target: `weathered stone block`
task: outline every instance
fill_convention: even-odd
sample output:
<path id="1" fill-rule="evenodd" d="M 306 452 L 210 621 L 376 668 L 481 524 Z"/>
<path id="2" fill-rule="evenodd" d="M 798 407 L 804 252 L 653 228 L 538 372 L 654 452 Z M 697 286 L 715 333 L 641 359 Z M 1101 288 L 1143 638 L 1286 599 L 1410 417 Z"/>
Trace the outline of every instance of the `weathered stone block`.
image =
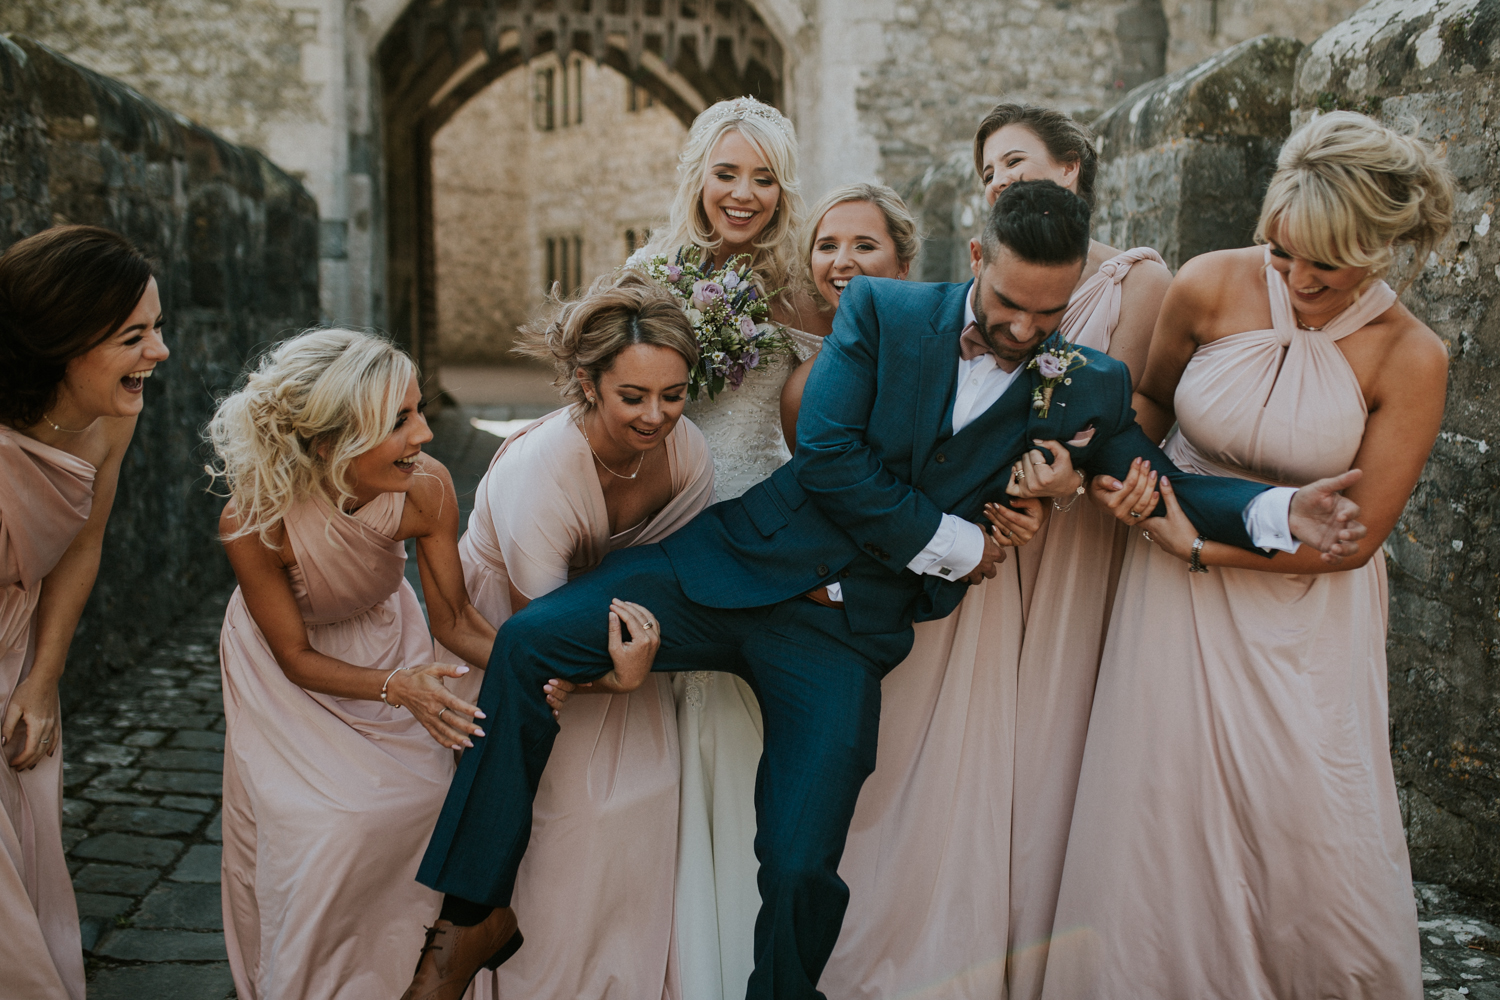
<path id="1" fill-rule="evenodd" d="M 211 771 L 216 772 L 222 771 L 223 761 L 223 754 L 210 751 L 166 749 L 148 751 L 140 760 L 144 767 L 167 770 Z"/>
<path id="2" fill-rule="evenodd" d="M 174 771 L 153 771 L 146 771 L 135 784 L 138 788 L 152 791 L 165 792 L 192 793 L 217 796 L 222 794 L 222 778 L 216 774 L 200 772 Z"/>
<path id="3" fill-rule="evenodd" d="M 134 926 L 145 928 L 170 928 L 196 930 L 223 930 L 221 901 L 219 884 L 165 883 L 151 892 L 143 902 L 133 921 Z"/>
<path id="4" fill-rule="evenodd" d="M 191 730 L 182 730 L 175 734 L 169 745 L 174 748 L 223 751 L 224 746 L 224 735 L 219 733 Z"/>
<path id="5" fill-rule="evenodd" d="M 159 804 L 164 808 L 182 810 L 201 813 L 207 813 L 213 811 L 216 805 L 215 801 L 207 798 L 173 795 L 162 796 Z"/>
<path id="6" fill-rule="evenodd" d="M 161 808 L 112 805 L 105 808 L 91 825 L 92 829 L 119 831 L 155 836 L 166 834 L 183 834 L 193 832 L 202 821 L 202 815 Z"/>
<path id="7" fill-rule="evenodd" d="M 1151 246 L 1159 250 L 1170 268 L 1206 251 L 1250 245 L 1262 198 L 1280 146 L 1289 132 L 1293 74 L 1302 43 L 1289 39 L 1260 35 L 1195 65 L 1137 88 L 1092 124 L 1099 137 L 1100 167 L 1096 185 L 1095 238 L 1117 247 Z"/>
<path id="8" fill-rule="evenodd" d="M 221 848 L 217 845 L 201 845 L 192 845 L 187 854 L 170 875 L 171 879 L 182 882 L 211 883 L 217 884 L 220 880 L 221 862 Z"/>
<path id="9" fill-rule="evenodd" d="M 227 963 L 199 965 L 184 965 L 166 964 L 109 968 L 101 970 L 89 983 L 89 1000 L 138 1000 L 148 997 L 158 1000 L 218 1000 L 230 994 L 234 983 Z"/>
<path id="10" fill-rule="evenodd" d="M 0 187 L 13 193 L 0 201 L 0 248 L 58 222 L 93 223 L 124 233 L 155 257 L 172 358 L 158 369 L 123 466 L 103 551 L 101 572 L 72 645 L 62 695 L 68 705 L 113 666 L 130 662 L 191 606 L 191 598 L 213 591 L 231 578 L 215 538 L 219 500 L 205 492 L 205 453 L 199 430 L 252 351 L 282 331 L 315 324 L 318 316 L 317 209 L 306 189 L 256 151 L 232 145 L 129 88 L 71 62 L 27 37 L 0 34 Z"/>
<path id="11" fill-rule="evenodd" d="M 143 837 L 111 832 L 90 838 L 77 845 L 72 852 L 76 857 L 93 860 L 113 861 L 146 866 L 161 866 L 171 863 L 181 850 L 182 844 L 178 841 Z"/>
<path id="12" fill-rule="evenodd" d="M 131 897 L 94 893 L 76 892 L 75 897 L 80 917 L 98 917 L 105 920 L 110 920 L 129 909 L 135 902 Z"/>
<path id="13" fill-rule="evenodd" d="M 91 952 L 95 955 L 119 960 L 153 962 L 225 960 L 227 955 L 223 934 L 175 930 L 150 930 L 127 928 L 113 931 L 101 940 Z"/>
<path id="14" fill-rule="evenodd" d="M 87 864 L 72 877 L 75 890 L 100 893 L 117 893 L 135 896 L 144 893 L 160 876 L 156 871 L 115 864 Z"/>
<path id="15" fill-rule="evenodd" d="M 1309 46 L 1298 63 L 1295 86 L 1295 122 L 1335 108 L 1361 111 L 1390 122 L 1413 121 L 1422 136 L 1445 150 L 1458 185 L 1454 233 L 1425 260 L 1400 259 L 1391 280 L 1402 292 L 1402 302 L 1441 336 L 1450 353 L 1448 400 L 1442 433 L 1411 500 L 1388 542 L 1391 574 L 1390 687 L 1392 745 L 1414 871 L 1419 879 L 1439 881 L 1500 901 L 1500 600 L 1500 542 L 1496 538 L 1500 470 L 1494 445 L 1500 438 L 1500 409 L 1495 406 L 1495 371 L 1500 365 L 1500 325 L 1494 306 L 1500 291 L 1500 232 L 1492 232 L 1500 167 L 1500 7 L 1496 0 L 1374 0 Z"/>

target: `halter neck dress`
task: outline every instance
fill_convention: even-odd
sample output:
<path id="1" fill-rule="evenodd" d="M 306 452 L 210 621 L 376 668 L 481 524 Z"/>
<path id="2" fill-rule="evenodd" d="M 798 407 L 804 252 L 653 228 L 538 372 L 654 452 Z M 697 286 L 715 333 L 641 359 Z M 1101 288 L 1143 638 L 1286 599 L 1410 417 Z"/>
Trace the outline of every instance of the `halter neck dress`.
<path id="1" fill-rule="evenodd" d="M 1134 996 L 1181 1000 L 1324 997 L 1415 1000 L 1423 995 L 1416 910 L 1388 743 L 1386 658 L 1387 590 L 1383 558 L 1343 572 L 1299 576 L 1223 567 L 1196 575 L 1132 531 L 1102 659 L 1067 850 L 1044 992 L 1049 1000 Z M 1225 336 L 1196 350 L 1175 391 L 1178 424 L 1165 449 L 1181 469 L 1295 486 L 1349 470 L 1362 443 L 1368 409 L 1358 381 L 1337 343 L 1390 309 L 1397 296 L 1380 282 L 1320 331 L 1298 329 L 1286 284 L 1265 257 L 1272 327 Z"/>
<path id="2" fill-rule="evenodd" d="M 671 678 L 656 672 L 639 690 L 626 695 L 576 693 L 561 707 L 558 734 L 534 800 L 531 839 L 518 873 L 512 903 L 526 937 L 525 947 L 493 973 L 481 969 L 468 1000 L 520 997 L 548 1000 L 622 996 L 697 1000 L 681 988 L 674 931 L 674 902 L 681 766 Z M 614 549 L 660 541 L 713 502 L 714 466 L 703 435 L 690 419 L 681 419 L 665 441 L 673 498 L 646 521 L 613 533 L 593 456 L 570 407 L 557 410 L 508 438 L 476 490 L 475 508 L 459 546 L 468 591 L 475 608 L 497 629 L 512 615 L 510 587 L 532 600 L 595 568 Z M 476 670 L 454 689 L 475 701 L 484 672 Z"/>
<path id="3" fill-rule="evenodd" d="M 245 1000 L 352 1000 L 399 995 L 410 981 L 417 945 L 438 913 L 441 896 L 415 881 L 416 870 L 454 769 L 452 751 L 437 744 L 409 711 L 374 700 L 348 699 L 306 690 L 287 678 L 237 588 L 227 608 L 220 649 L 227 724 L 224 779 L 222 881 L 226 946 L 238 995 Z M 404 578 L 405 546 L 396 539 L 407 494 L 388 492 L 348 515 L 321 498 L 297 504 L 285 516 L 286 543 L 296 561 L 287 573 L 313 649 L 378 674 L 434 662 L 434 646 L 416 594 Z"/>
<path id="4" fill-rule="evenodd" d="M 6 994 L 48 1000 L 84 1000 L 85 978 L 77 909 L 61 838 L 63 748 L 61 744 L 26 773 L 11 769 L 0 750 L 0 971 Z M 7 710 L 17 685 L 27 677 L 34 662 L 37 609 L 45 577 L 54 569 L 87 521 L 92 508 L 96 470 L 88 462 L 0 425 L 0 719 Z"/>
<path id="5" fill-rule="evenodd" d="M 913 651 L 883 682 L 878 765 L 861 792 L 839 873 L 850 887 L 851 905 L 819 988 L 832 997 L 869 999 L 930 994 L 967 1000 L 1034 997 L 1040 991 L 1041 963 L 1028 945 L 1049 934 L 1097 665 L 1108 586 L 1115 522 L 1083 500 L 1066 514 L 1052 512 L 1050 538 L 1040 534 L 1000 565 L 997 577 L 971 588 L 957 610 L 945 619 L 916 624 Z M 1119 320 L 1122 281 L 1136 262 L 1161 258 L 1150 248 L 1137 248 L 1113 257 L 1076 289 L 1058 329 L 1070 341 L 1104 351 Z M 1029 622 L 1023 609 L 1033 590 L 1043 596 L 1032 599 Z"/>

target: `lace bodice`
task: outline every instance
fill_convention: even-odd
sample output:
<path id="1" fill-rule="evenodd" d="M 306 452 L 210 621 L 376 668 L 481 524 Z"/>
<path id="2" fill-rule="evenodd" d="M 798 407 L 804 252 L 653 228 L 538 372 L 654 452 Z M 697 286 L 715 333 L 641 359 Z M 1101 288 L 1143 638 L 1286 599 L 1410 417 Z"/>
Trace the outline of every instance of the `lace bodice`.
<path id="1" fill-rule="evenodd" d="M 780 416 L 780 393 L 795 364 L 792 358 L 782 356 L 749 372 L 738 390 L 726 389 L 713 400 L 703 397 L 686 405 L 684 412 L 703 432 L 713 456 L 716 501 L 736 498 L 768 476 L 791 457 L 783 438 Z M 821 337 L 789 329 L 799 361 L 814 356 L 821 344 Z"/>

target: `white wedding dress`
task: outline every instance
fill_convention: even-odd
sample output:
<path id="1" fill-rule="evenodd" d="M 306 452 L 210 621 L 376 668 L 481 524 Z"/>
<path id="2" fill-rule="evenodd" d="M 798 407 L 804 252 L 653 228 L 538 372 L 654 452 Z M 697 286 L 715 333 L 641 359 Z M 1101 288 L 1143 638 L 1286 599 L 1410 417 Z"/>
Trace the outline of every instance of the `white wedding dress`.
<path id="1" fill-rule="evenodd" d="M 762 717 L 750 687 L 736 675 L 719 671 L 693 671 L 675 675 L 682 772 L 676 907 L 676 924 L 683 997 L 693 1000 L 738 1000 L 743 997 L 753 964 L 753 925 L 760 905 L 753 841 L 756 831 L 753 795 L 762 746 Z M 789 358 L 782 358 L 749 372 L 738 390 L 727 389 L 715 399 L 689 403 L 684 412 L 704 433 L 713 456 L 716 502 L 737 497 L 789 460 L 780 421 L 780 392 L 794 366 Z M 800 360 L 813 356 L 821 345 L 820 337 L 789 329 Z"/>

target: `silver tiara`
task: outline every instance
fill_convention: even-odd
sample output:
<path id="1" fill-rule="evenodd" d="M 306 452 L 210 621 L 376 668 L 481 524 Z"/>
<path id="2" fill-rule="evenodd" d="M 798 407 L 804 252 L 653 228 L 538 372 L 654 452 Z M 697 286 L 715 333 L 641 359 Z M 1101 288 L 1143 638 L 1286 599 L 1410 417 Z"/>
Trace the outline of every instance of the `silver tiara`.
<path id="1" fill-rule="evenodd" d="M 788 139 L 795 142 L 796 138 L 792 124 L 780 111 L 751 97 L 741 97 L 718 102 L 700 114 L 694 122 L 693 130 L 711 131 L 727 121 L 745 121 L 752 118 L 776 128 Z"/>

